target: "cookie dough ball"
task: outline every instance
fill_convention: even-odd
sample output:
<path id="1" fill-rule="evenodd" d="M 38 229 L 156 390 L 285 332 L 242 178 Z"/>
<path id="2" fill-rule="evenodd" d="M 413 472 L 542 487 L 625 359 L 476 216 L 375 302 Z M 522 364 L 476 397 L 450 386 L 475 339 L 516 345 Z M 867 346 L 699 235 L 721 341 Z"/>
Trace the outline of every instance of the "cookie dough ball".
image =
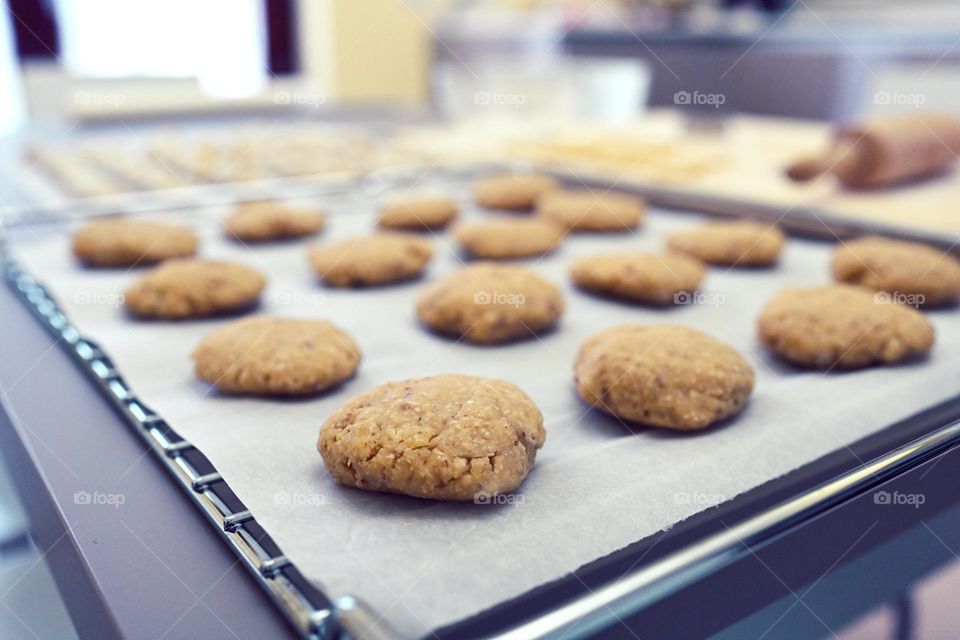
<path id="1" fill-rule="evenodd" d="M 135 282 L 124 294 L 124 304 L 132 315 L 143 318 L 172 319 L 196 318 L 234 312 L 253 306 L 258 300 L 266 282 L 259 272 L 243 265 L 229 262 L 188 259 L 178 259 L 165 262 Z"/>
<path id="2" fill-rule="evenodd" d="M 572 231 L 622 231 L 636 227 L 645 217 L 645 205 L 641 198 L 619 193 L 582 190 L 551 191 L 540 199 L 537 206 L 537 215 Z"/>
<path id="3" fill-rule="evenodd" d="M 491 259 L 501 259 L 522 258 L 543 255 L 553 250 L 562 240 L 564 233 L 560 227 L 551 223 L 534 219 L 505 219 L 463 224 L 454 229 L 454 237 L 464 250 L 473 257 Z"/>
<path id="4" fill-rule="evenodd" d="M 359 348 L 348 334 L 325 320 L 285 319 L 266 316 L 258 316 L 233 322 L 205 337 L 192 353 L 197 377 L 228 393 L 271 396 L 298 396 L 314 394 L 336 385 L 354 374 L 362 357 Z"/>
<path id="5" fill-rule="evenodd" d="M 358 396 L 334 413 L 321 428 L 318 447 L 327 468 L 338 483 L 366 490 L 386 492 L 440 500 L 471 500 L 482 502 L 491 495 L 515 491 L 532 468 L 536 453 L 545 440 L 542 414 L 530 398 L 515 385 L 499 380 L 459 375 L 441 375 L 385 384 Z"/>
<path id="6" fill-rule="evenodd" d="M 878 237 L 866 237 L 844 243 L 834 254 L 832 262 L 833 276 L 837 281 L 866 287 L 870 289 L 889 293 L 894 301 L 901 301 L 914 306 L 938 307 L 955 303 L 960 295 L 960 262 L 948 253 L 923 244 Z"/>
<path id="7" fill-rule="evenodd" d="M 667 237 L 667 244 L 672 250 L 689 255 L 709 264 L 734 267 L 763 267 L 775 264 L 785 244 L 785 238 L 781 231 L 775 226 L 747 221 L 715 222 L 707 223 L 693 229 L 674 233 Z"/>
<path id="8" fill-rule="evenodd" d="M 374 234 L 374 235 L 350 238 L 339 242 L 311 247 L 308 254 L 311 265 L 318 278 L 330 286 L 339 287 L 372 286 L 406 281 L 419 276 L 432 256 L 433 250 L 429 240 L 406 234 Z"/>
<path id="9" fill-rule="evenodd" d="M 675 430 L 698 430 L 740 412 L 746 404 L 754 385 L 754 371 L 747 361 L 732 347 L 695 329 L 671 325 L 622 325 L 604 331 L 590 338 L 582 345 L 575 362 L 575 376 L 578 393 L 587 403 L 622 419 Z"/>
<path id="10" fill-rule="evenodd" d="M 585 258 L 574 263 L 571 269 L 571 277 L 579 287 L 605 296 L 654 305 L 669 305 L 678 302 L 686 302 L 698 288 L 705 274 L 705 268 L 699 261 L 679 254 L 656 254 L 632 251 L 602 254 Z M 686 296 L 680 300 L 677 296 Z"/>
<path id="11" fill-rule="evenodd" d="M 192 256 L 196 253 L 198 241 L 193 232 L 181 226 L 170 223 L 120 218 L 91 221 L 77 232 L 73 239 L 73 253 L 86 265 L 96 267 L 127 267 L 152 264 L 171 258 Z"/>
<path id="12" fill-rule="evenodd" d="M 459 214 L 459 205 L 455 199 L 437 196 L 406 195 L 398 198 L 383 208 L 378 221 L 378 226 L 385 229 L 416 231 L 429 230 L 438 230 L 447 226 Z"/>
<path id="13" fill-rule="evenodd" d="M 560 187 L 559 181 L 549 176 L 543 175 L 527 174 L 529 175 L 502 175 L 485 178 L 477 181 L 473 186 L 473 192 L 474 200 L 479 206 L 491 209 L 500 209 L 516 211 L 528 211 L 532 210 L 541 196 Z"/>
<path id="14" fill-rule="evenodd" d="M 420 297 L 417 304 L 417 314 L 422 321 L 437 332 L 480 344 L 500 343 L 531 336 L 556 324 L 564 309 L 564 300 L 558 288 L 548 281 L 528 270 L 519 267 L 486 263 L 479 263 L 461 269 L 433 284 Z"/>
<path id="15" fill-rule="evenodd" d="M 319 212 L 295 208 L 276 202 L 250 202 L 239 205 L 224 221 L 224 231 L 227 236 L 245 242 L 251 243 L 293 239 L 314 235 L 325 227 L 325 215 Z"/>
<path id="16" fill-rule="evenodd" d="M 929 351 L 934 341 L 934 329 L 921 313 L 909 307 L 884 300 L 883 296 L 859 287 L 839 285 L 833 286 L 783 290 L 768 303 L 759 315 L 758 330 L 760 342 L 778 356 L 796 365 L 826 369 L 834 368 L 853 369 L 879 364 L 892 364 L 922 355 Z"/>

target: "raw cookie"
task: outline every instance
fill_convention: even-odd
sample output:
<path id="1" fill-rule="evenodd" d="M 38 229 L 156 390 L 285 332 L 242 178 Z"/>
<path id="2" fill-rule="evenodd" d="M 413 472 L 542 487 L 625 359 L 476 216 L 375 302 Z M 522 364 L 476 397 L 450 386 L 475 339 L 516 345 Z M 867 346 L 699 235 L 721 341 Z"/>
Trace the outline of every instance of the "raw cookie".
<path id="1" fill-rule="evenodd" d="M 303 209 L 293 208 L 282 203 L 272 202 L 247 202 L 239 205 L 224 221 L 224 230 L 227 236 L 246 242 L 263 242 L 303 237 L 317 234 L 325 225 L 325 217 L 323 213 Z"/>
<path id="2" fill-rule="evenodd" d="M 835 253 L 832 260 L 832 273 L 837 281 L 863 286 L 873 290 L 887 292 L 893 300 L 916 306 L 936 307 L 955 303 L 960 295 L 960 262 L 948 253 L 923 244 L 879 237 L 865 237 L 844 243 Z"/>
<path id="3" fill-rule="evenodd" d="M 512 219 L 512 218 L 462 224 L 454 230 L 454 237 L 464 250 L 473 257 L 492 259 L 521 258 L 542 255 L 552 251 L 564 236 L 564 231 L 558 226 L 548 222 L 534 219 Z"/>
<path id="4" fill-rule="evenodd" d="M 342 287 L 380 285 L 408 280 L 418 277 L 433 254 L 430 242 L 426 239 L 407 234 L 391 234 L 384 233 L 346 239 L 332 244 L 317 245 L 309 249 L 308 256 L 316 275 L 328 285 Z"/>
<path id="5" fill-rule="evenodd" d="M 620 231 L 636 227 L 645 216 L 645 206 L 641 198 L 625 194 L 609 192 L 592 192 L 588 190 L 553 191 L 543 196 L 537 203 L 537 215 L 572 231 Z"/>
<path id="6" fill-rule="evenodd" d="M 747 221 L 711 222 L 689 230 L 676 232 L 667 236 L 667 244 L 670 249 L 692 256 L 709 264 L 734 267 L 753 267 L 770 266 L 776 262 L 785 244 L 785 239 L 781 231 L 775 226 Z"/>
<path id="7" fill-rule="evenodd" d="M 400 197 L 384 207 L 378 220 L 378 226 L 385 229 L 406 230 L 412 231 L 441 229 L 450 223 L 459 213 L 459 205 L 455 199 L 437 196 L 417 196 L 411 195 Z"/>
<path id="8" fill-rule="evenodd" d="M 754 385 L 754 371 L 747 361 L 732 347 L 695 329 L 672 325 L 621 325 L 595 335 L 582 344 L 575 363 L 575 376 L 578 393 L 586 402 L 620 418 L 653 426 L 682 430 L 701 429 L 741 411 L 746 404 Z"/>
<path id="9" fill-rule="evenodd" d="M 227 262 L 192 259 L 176 259 L 165 262 L 141 278 L 124 292 L 124 305 L 134 316 L 145 318 L 179 319 L 201 317 L 237 311 L 252 306 L 258 299 L 266 283 L 265 279 L 255 270 L 240 264 Z"/>
<path id="10" fill-rule="evenodd" d="M 483 344 L 499 343 L 533 335 L 556 324 L 564 309 L 564 300 L 558 288 L 534 273 L 521 267 L 488 263 L 478 263 L 463 268 L 433 284 L 420 295 L 417 304 L 417 315 L 424 323 L 440 333 L 463 338 L 468 341 Z"/>
<path id="11" fill-rule="evenodd" d="M 921 313 L 904 305 L 886 302 L 877 294 L 862 288 L 846 285 L 783 290 L 762 309 L 758 321 L 758 333 L 760 342 L 777 355 L 797 365 L 827 369 L 835 367 L 853 369 L 878 364 L 893 364 L 928 352 L 934 341 L 934 329 Z"/>
<path id="12" fill-rule="evenodd" d="M 546 193 L 560 187 L 559 182 L 554 178 L 544 175 L 530 174 L 526 175 L 502 175 L 485 178 L 474 183 L 473 188 L 474 201 L 480 206 L 492 209 L 501 209 L 517 211 L 527 211 L 532 210 L 541 196 Z"/>
<path id="13" fill-rule="evenodd" d="M 350 336 L 327 321 L 302 319 L 285 319 L 266 316 L 258 316 L 235 321 L 205 337 L 192 353 L 196 375 L 201 379 L 215 385 L 222 391 L 239 394 L 284 396 L 313 394 L 333 386 L 352 376 L 356 370 L 361 358 L 360 350 Z"/>
<path id="14" fill-rule="evenodd" d="M 601 254 L 581 259 L 573 264 L 570 274 L 573 280 L 579 287 L 607 296 L 656 305 L 666 305 L 687 301 L 698 288 L 705 274 L 705 268 L 699 261 L 680 254 L 656 254 L 634 251 Z M 677 296 L 686 296 L 682 300 Z"/>
<path id="15" fill-rule="evenodd" d="M 112 218 L 89 222 L 73 236 L 73 252 L 85 265 L 99 267 L 126 267 L 153 264 L 169 258 L 193 256 L 199 244 L 196 236 L 186 228 L 170 223 L 119 218 Z"/>
<path id="16" fill-rule="evenodd" d="M 541 412 L 526 394 L 513 384 L 499 380 L 459 375 L 438 375 L 382 385 L 351 400 L 332 415 L 321 428 L 318 449 L 328 470 L 338 483 L 366 490 L 388 492 L 441 500 L 472 500 L 484 504 L 492 495 L 516 490 L 532 468 L 537 450 L 542 446 L 545 436 Z"/>

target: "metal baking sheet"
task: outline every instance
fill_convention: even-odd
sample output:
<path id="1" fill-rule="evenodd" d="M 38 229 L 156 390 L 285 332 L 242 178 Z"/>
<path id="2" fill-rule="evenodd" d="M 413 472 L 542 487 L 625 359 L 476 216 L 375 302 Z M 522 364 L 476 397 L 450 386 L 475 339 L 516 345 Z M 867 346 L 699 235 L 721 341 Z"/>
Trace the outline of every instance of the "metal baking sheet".
<path id="1" fill-rule="evenodd" d="M 654 211 L 638 234 L 572 236 L 554 255 L 524 263 L 562 286 L 569 305 L 559 329 L 538 338 L 501 347 L 478 347 L 431 335 L 418 325 L 413 308 L 416 295 L 427 283 L 461 266 L 462 258 L 445 236 L 436 238 L 436 255 L 423 281 L 367 290 L 334 290 L 317 285 L 309 272 L 302 242 L 251 249 L 223 239 L 218 228 L 225 206 L 168 213 L 197 230 L 203 238 L 202 256 L 232 258 L 262 269 L 271 278 L 261 312 L 331 319 L 353 333 L 366 355 L 358 376 L 332 393 L 312 400 L 284 401 L 222 397 L 194 379 L 189 354 L 200 338 L 229 320 L 173 323 L 134 323 L 121 312 L 119 294 L 141 274 L 80 269 L 70 256 L 67 235 L 18 233 L 12 253 L 51 289 L 77 327 L 100 343 L 140 397 L 205 454 L 294 564 L 332 598 L 351 593 L 364 599 L 403 636 L 420 635 L 534 588 L 857 440 L 954 394 L 960 363 L 960 320 L 954 310 L 930 313 L 939 335 L 933 354 L 924 361 L 898 367 L 846 373 L 801 372 L 777 363 L 759 350 L 754 339 L 756 314 L 765 301 L 782 287 L 827 282 L 830 245 L 792 239 L 778 268 L 771 270 L 712 270 L 694 304 L 655 310 L 603 300 L 572 289 L 566 267 L 576 257 L 610 249 L 661 249 L 663 233 L 697 223 L 698 217 Z M 548 437 L 535 468 L 520 492 L 502 505 L 446 504 L 342 488 L 332 482 L 314 448 L 318 430 L 327 415 L 350 397 L 386 381 L 452 371 L 503 378 L 521 386 L 544 411 Z M 757 370 L 757 387 L 744 414 L 712 431 L 686 435 L 626 426 L 584 406 L 572 391 L 572 361 L 581 342 L 595 332 L 623 322 L 670 322 L 695 326 L 738 347 Z M 332 213 L 322 242 L 369 231 L 382 194 L 355 193 L 302 200 Z M 468 192 L 465 180 L 427 178 L 420 183 L 462 196 Z M 465 206 L 466 219 L 494 216 Z"/>

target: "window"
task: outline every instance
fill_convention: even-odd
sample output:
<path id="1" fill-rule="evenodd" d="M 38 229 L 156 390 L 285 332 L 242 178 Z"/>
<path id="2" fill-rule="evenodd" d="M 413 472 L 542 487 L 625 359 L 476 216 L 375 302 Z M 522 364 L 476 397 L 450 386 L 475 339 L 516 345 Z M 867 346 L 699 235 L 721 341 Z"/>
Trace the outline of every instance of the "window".
<path id="1" fill-rule="evenodd" d="M 267 81 L 266 41 L 263 3 L 258 0 L 136 0 L 54 0 L 58 18 L 63 63 L 77 77 L 110 78 L 137 77 L 174 78 L 196 78 L 203 90 L 215 96 L 232 97 L 253 94 Z"/>

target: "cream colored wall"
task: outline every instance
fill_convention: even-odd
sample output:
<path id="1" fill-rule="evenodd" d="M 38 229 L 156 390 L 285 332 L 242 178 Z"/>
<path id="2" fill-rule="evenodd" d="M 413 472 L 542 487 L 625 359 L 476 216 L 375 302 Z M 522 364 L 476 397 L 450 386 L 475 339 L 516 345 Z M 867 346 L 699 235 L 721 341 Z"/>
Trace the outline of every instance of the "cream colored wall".
<path id="1" fill-rule="evenodd" d="M 425 105 L 427 101 L 432 38 L 429 23 L 448 0 L 299 0 L 299 34 L 305 86 L 325 95 L 329 103 L 385 103 L 413 107 Z"/>

